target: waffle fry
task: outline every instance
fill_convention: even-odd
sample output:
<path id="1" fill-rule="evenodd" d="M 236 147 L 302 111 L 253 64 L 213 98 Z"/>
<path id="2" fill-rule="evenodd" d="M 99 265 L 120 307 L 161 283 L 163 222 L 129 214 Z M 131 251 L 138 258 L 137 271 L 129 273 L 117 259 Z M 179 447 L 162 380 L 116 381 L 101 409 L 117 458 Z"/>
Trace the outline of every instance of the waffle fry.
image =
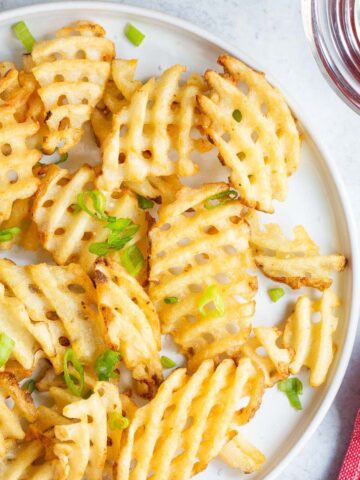
<path id="1" fill-rule="evenodd" d="M 294 374 L 298 373 L 303 365 L 310 369 L 310 377 L 309 381 L 311 386 L 315 387 L 319 386 L 325 382 L 327 374 L 333 359 L 336 348 L 333 339 L 333 335 L 337 327 L 338 322 L 338 318 L 334 315 L 333 310 L 339 307 L 340 303 L 338 298 L 334 292 L 330 290 L 325 290 L 320 299 L 316 301 L 311 301 L 307 296 L 302 296 L 297 300 L 294 311 L 287 321 L 284 332 L 284 343 L 288 348 L 293 347 L 295 354 L 290 364 L 290 371 Z M 314 319 L 316 313 L 320 313 L 320 321 L 316 322 Z"/>
<path id="2" fill-rule="evenodd" d="M 132 372 L 133 377 L 138 383 L 138 391 L 142 396 L 152 397 L 162 379 L 162 368 L 160 363 L 159 352 L 161 346 L 159 320 L 154 308 L 145 292 L 138 282 L 119 265 L 114 262 L 110 262 L 105 259 L 100 258 L 96 263 L 94 274 L 98 306 L 107 330 L 106 339 L 110 347 L 116 351 L 120 351 L 125 364 Z"/>
<path id="3" fill-rule="evenodd" d="M 39 231 L 40 241 L 44 248 L 52 254 L 55 261 L 60 265 L 77 262 L 88 272 L 92 270 L 97 256 L 89 251 L 89 246 L 93 243 L 106 241 L 110 231 L 104 227 L 104 223 L 92 217 L 85 212 L 73 212 L 73 205 L 77 203 L 78 194 L 83 191 L 95 188 L 94 183 L 96 179 L 94 170 L 86 165 L 80 168 L 74 175 L 65 169 L 61 169 L 52 164 L 47 170 L 39 190 L 35 198 L 33 210 L 33 217 Z M 134 223 L 140 226 L 139 230 L 127 245 L 138 244 L 145 260 L 148 256 L 146 235 L 147 229 L 147 218 L 145 212 L 139 208 L 136 197 L 127 191 L 113 191 L 105 194 L 108 206 L 107 211 L 109 215 L 131 219 Z M 141 280 L 146 273 L 146 267 L 138 274 Z"/>
<path id="4" fill-rule="evenodd" d="M 29 393 L 22 390 L 19 386 L 14 376 L 8 372 L 0 372 L 0 459 L 2 460 L 8 451 L 12 449 L 16 442 L 25 438 L 25 432 L 21 422 L 24 419 L 30 422 L 34 422 L 36 415 L 36 410 Z M 6 401 L 10 397 L 13 401 L 13 407 L 10 407 Z"/>
<path id="5" fill-rule="evenodd" d="M 103 169 L 99 184 L 103 190 L 111 190 L 118 187 L 124 181 L 142 182 L 146 178 L 152 176 L 165 176 L 173 174 L 188 176 L 196 173 L 197 167 L 190 159 L 190 154 L 196 147 L 196 142 L 191 136 L 191 130 L 197 126 L 197 119 L 195 113 L 195 97 L 204 88 L 202 80 L 197 75 L 191 75 L 184 85 L 179 86 L 180 78 L 185 69 L 182 65 L 174 65 L 163 73 L 159 79 L 152 78 L 133 93 L 128 106 L 123 107 L 119 113 L 113 115 L 111 131 L 104 141 L 102 148 Z"/>
<path id="6" fill-rule="evenodd" d="M 158 222 L 150 233 L 152 246 L 149 294 L 159 314 L 163 333 L 171 333 L 184 352 L 191 357 L 189 367 L 192 371 L 205 358 L 213 358 L 217 361 L 225 354 L 232 356 L 249 334 L 255 306 L 251 300 L 257 290 L 257 279 L 247 273 L 247 269 L 252 267 L 251 252 L 249 248 L 249 227 L 243 218 L 244 208 L 238 200 L 231 200 L 214 208 L 206 209 L 208 198 L 228 190 L 227 184 L 208 184 L 196 190 L 185 187 L 179 192 L 175 202 L 160 209 Z M 212 284 L 216 284 L 225 304 L 224 314 L 216 318 L 201 315 L 198 307 L 203 291 Z M 176 303 L 167 304 L 164 299 L 175 297 Z M 241 298 L 247 303 L 238 303 Z"/>
<path id="7" fill-rule="evenodd" d="M 204 469 L 213 458 L 218 455 L 229 439 L 233 425 L 233 420 L 238 410 L 238 403 L 243 396 L 247 395 L 247 385 L 251 378 L 257 375 L 254 368 L 249 360 L 243 359 L 237 368 L 232 360 L 224 360 L 215 371 L 213 361 L 205 361 L 193 376 L 187 377 L 185 369 L 176 369 L 160 387 L 156 397 L 148 404 L 138 409 L 129 427 L 125 432 L 123 445 L 121 450 L 117 468 L 117 480 L 146 479 L 152 471 L 152 479 L 168 478 L 185 480 Z"/>
<path id="8" fill-rule="evenodd" d="M 81 362 L 86 364 L 93 363 L 95 359 L 105 348 L 102 338 L 102 328 L 99 316 L 92 307 L 94 303 L 95 291 L 91 281 L 79 265 L 72 264 L 65 267 L 53 266 L 45 264 L 18 266 L 5 259 L 0 259 L 0 280 L 13 296 L 9 297 L 4 296 L 0 307 L 8 312 L 0 317 L 6 322 L 6 327 L 1 328 L 16 342 L 13 356 L 26 368 L 30 368 L 34 358 L 34 352 L 40 343 L 42 349 L 53 365 L 57 373 L 62 372 L 64 354 L 69 345 L 73 348 Z M 27 353 L 26 361 L 21 358 Z"/>
<path id="9" fill-rule="evenodd" d="M 275 224 L 266 224 L 262 231 L 257 220 L 254 216 L 248 218 L 252 226 L 251 233 L 251 244 L 255 252 L 255 262 L 265 275 L 274 280 L 288 284 L 292 289 L 297 289 L 303 286 L 307 286 L 316 288 L 320 290 L 324 290 L 330 287 L 332 283 L 330 273 L 334 271 L 343 271 L 346 265 L 346 258 L 342 255 L 329 255 L 321 256 L 319 253 L 319 247 L 309 236 L 302 225 L 296 226 L 293 230 L 294 239 L 289 240 L 284 236 L 279 225 Z"/>
<path id="10" fill-rule="evenodd" d="M 265 456 L 240 433 L 236 433 L 238 434 L 224 446 L 220 453 L 219 457 L 223 460 L 230 466 L 238 469 L 244 473 L 252 473 L 259 470 L 262 465 L 265 461 Z"/>
<path id="11" fill-rule="evenodd" d="M 67 153 L 80 139 L 83 132 L 82 127 L 85 122 L 89 120 L 93 109 L 102 96 L 110 71 L 110 63 L 114 55 L 114 46 L 112 42 L 104 37 L 105 31 L 98 25 L 88 22 L 79 22 L 73 26 L 61 28 L 56 34 L 56 38 L 36 43 L 32 51 L 32 59 L 35 65 L 32 71 L 41 88 L 38 92 L 46 111 L 46 123 L 48 131 L 44 139 L 43 150 L 47 153 L 53 153 L 57 147 L 60 153 Z"/>
<path id="12" fill-rule="evenodd" d="M 281 93 L 267 82 L 263 74 L 252 69 L 240 61 L 227 55 L 221 55 L 217 61 L 224 69 L 223 75 L 209 69 L 205 74 L 205 78 L 211 89 L 211 96 L 198 95 L 199 106 L 211 123 L 204 129 L 218 149 L 221 160 L 231 169 L 231 182 L 240 191 L 243 202 L 250 207 L 271 213 L 273 211 L 272 200 L 284 201 L 287 194 L 287 176 L 292 174 L 298 166 L 300 155 L 300 140 L 294 119 Z"/>
<path id="13" fill-rule="evenodd" d="M 14 202 L 19 199 L 25 199 L 31 197 L 37 189 L 39 181 L 33 174 L 32 167 L 37 163 L 41 156 L 40 151 L 28 147 L 27 143 L 28 139 L 36 133 L 38 129 L 38 125 L 30 119 L 19 124 L 15 118 L 16 110 L 12 107 L 4 106 L 0 106 L 0 116 L 1 120 L 0 127 L 0 174 L 1 178 L 0 185 L 0 197 L 1 201 L 0 216 L 0 222 L 7 220 L 10 216 Z"/>

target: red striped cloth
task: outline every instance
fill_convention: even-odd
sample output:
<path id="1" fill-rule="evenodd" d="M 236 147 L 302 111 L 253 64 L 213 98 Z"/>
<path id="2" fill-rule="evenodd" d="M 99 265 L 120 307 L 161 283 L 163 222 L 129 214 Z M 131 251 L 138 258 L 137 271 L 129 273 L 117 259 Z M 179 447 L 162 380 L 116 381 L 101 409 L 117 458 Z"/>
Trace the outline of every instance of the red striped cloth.
<path id="1" fill-rule="evenodd" d="M 360 411 L 359 409 L 355 423 L 353 432 L 350 443 L 339 475 L 338 480 L 360 480 Z"/>

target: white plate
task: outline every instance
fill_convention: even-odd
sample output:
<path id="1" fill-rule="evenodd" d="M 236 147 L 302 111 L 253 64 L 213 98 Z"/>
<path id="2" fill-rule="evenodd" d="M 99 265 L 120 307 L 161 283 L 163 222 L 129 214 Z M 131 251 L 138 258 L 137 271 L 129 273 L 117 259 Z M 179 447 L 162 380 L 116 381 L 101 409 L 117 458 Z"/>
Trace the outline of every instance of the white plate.
<path id="1" fill-rule="evenodd" d="M 349 260 L 349 267 L 334 281 L 334 287 L 342 298 L 343 306 L 336 336 L 338 350 L 326 385 L 316 390 L 306 387 L 302 400 L 304 408 L 300 413 L 290 408 L 285 396 L 274 388 L 266 392 L 262 406 L 255 418 L 245 429 L 248 437 L 266 454 L 267 461 L 260 472 L 247 478 L 274 480 L 300 450 L 317 427 L 329 408 L 342 381 L 349 359 L 356 330 L 359 298 L 358 289 L 359 263 L 355 229 L 343 186 L 329 156 L 320 145 L 320 140 L 312 137 L 299 107 L 289 101 L 301 124 L 305 137 L 302 149 L 302 160 L 298 172 L 290 179 L 288 199 L 284 204 L 276 204 L 276 214 L 267 217 L 267 221 L 278 221 L 289 234 L 291 227 L 299 223 L 304 225 L 324 253 L 343 252 Z M 217 55 L 225 51 L 254 65 L 247 55 L 233 48 L 206 32 L 181 20 L 151 11 L 120 5 L 92 2 L 73 2 L 39 5 L 0 13 L 0 59 L 20 59 L 22 49 L 11 33 L 10 26 L 17 20 L 25 20 L 34 36 L 39 39 L 52 35 L 57 28 L 80 19 L 89 19 L 102 24 L 116 44 L 118 57 L 139 58 L 139 74 L 141 78 L 160 73 L 165 68 L 174 63 L 183 63 L 192 71 L 202 72 L 209 67 L 215 67 Z M 274 283 L 261 277 L 255 323 L 269 325 L 282 319 L 296 297 L 307 289 L 295 293 L 287 289 L 287 296 L 277 304 L 271 304 L 266 294 L 266 286 Z M 218 479 L 227 480 L 239 478 L 239 473 L 216 460 L 197 479 L 210 480 Z M 129 21 L 135 23 L 147 36 L 140 48 L 133 47 L 123 36 L 124 25 Z M 18 251 L 12 258 L 22 263 L 30 263 L 38 259 Z M 212 170 L 204 176 L 213 181 L 218 173 Z M 78 148 L 76 152 L 87 159 L 87 153 Z M 306 385 L 307 373 L 300 375 Z M 269 77 L 273 84 L 278 83 Z"/>

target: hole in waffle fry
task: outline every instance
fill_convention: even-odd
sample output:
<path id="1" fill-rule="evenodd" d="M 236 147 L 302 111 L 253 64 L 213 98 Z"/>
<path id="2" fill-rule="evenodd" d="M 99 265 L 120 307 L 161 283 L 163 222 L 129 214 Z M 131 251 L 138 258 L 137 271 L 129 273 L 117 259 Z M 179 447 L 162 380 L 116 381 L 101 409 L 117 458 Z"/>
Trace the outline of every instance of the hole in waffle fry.
<path id="1" fill-rule="evenodd" d="M 205 341 L 209 344 L 214 342 L 215 338 L 211 333 L 206 332 L 205 334 L 204 332 L 202 336 Z M 209 304 L 209 309 L 210 311 L 211 304 Z M 214 306 L 213 307 L 214 309 Z"/>
<path id="2" fill-rule="evenodd" d="M 257 131 L 253 131 L 251 135 L 251 137 L 254 143 L 256 143 L 259 137 L 259 133 Z"/>
<path id="3" fill-rule="evenodd" d="M 64 186 L 68 184 L 70 180 L 70 179 L 66 177 L 63 177 L 57 181 L 56 184 L 59 186 Z"/>
<path id="4" fill-rule="evenodd" d="M 88 100 L 89 99 L 83 98 L 81 102 L 82 104 L 87 105 L 89 103 Z"/>
<path id="5" fill-rule="evenodd" d="M 89 82 L 89 78 L 87 76 L 83 76 L 81 79 L 82 82 Z"/>
<path id="6" fill-rule="evenodd" d="M 121 164 L 123 164 L 125 162 L 126 158 L 126 157 L 125 153 L 121 152 L 119 155 L 118 159 L 118 163 Z"/>
<path id="7" fill-rule="evenodd" d="M 227 332 L 231 334 L 237 334 L 235 333 L 239 332 L 240 328 L 239 326 L 233 323 L 229 323 L 231 324 L 227 324 L 226 327 Z"/>
<path id="8" fill-rule="evenodd" d="M 190 208 L 184 212 L 182 212 L 182 215 L 186 217 L 194 217 L 196 214 L 196 210 L 192 208 Z"/>
<path id="9" fill-rule="evenodd" d="M 142 156 L 146 159 L 150 159 L 152 156 L 152 154 L 150 150 L 146 150 L 142 151 Z"/>
<path id="10" fill-rule="evenodd" d="M 171 110 L 175 111 L 178 110 L 179 106 L 180 106 L 179 102 L 175 101 L 174 100 L 171 104 Z"/>
<path id="11" fill-rule="evenodd" d="M 276 134 L 279 138 L 280 137 L 283 135 L 283 130 L 279 128 L 276 130 Z"/>
<path id="12" fill-rule="evenodd" d="M 256 179 L 255 175 L 249 175 L 248 177 L 250 184 L 254 184 L 256 183 Z"/>
<path id="13" fill-rule="evenodd" d="M 243 160 L 247 157 L 246 156 L 245 152 L 241 151 L 242 152 L 238 152 L 237 155 L 237 157 L 240 158 L 238 159 L 242 161 Z"/>
<path id="14" fill-rule="evenodd" d="M 230 218 L 230 222 L 234 224 L 238 224 L 240 222 L 241 218 L 242 217 L 236 216 L 231 216 Z"/>
<path id="15" fill-rule="evenodd" d="M 168 223 L 163 224 L 160 228 L 160 230 L 165 231 L 169 230 L 171 227 L 172 226 Z"/>
<path id="16" fill-rule="evenodd" d="M 83 190 L 94 190 L 95 186 L 94 182 L 88 182 L 84 185 Z"/>
<path id="17" fill-rule="evenodd" d="M 129 470 L 132 471 L 136 468 L 137 463 L 137 459 L 132 459 L 132 461 L 131 461 Z"/>
<path id="18" fill-rule="evenodd" d="M 33 284 L 29 284 L 28 287 L 30 292 L 33 293 L 40 294 L 41 292 L 39 288 L 35 285 Z"/>
<path id="19" fill-rule="evenodd" d="M 108 447 L 112 446 L 113 443 L 111 438 L 109 437 L 107 437 L 107 445 Z"/>
<path id="20" fill-rule="evenodd" d="M 176 243 L 180 246 L 186 246 L 190 244 L 191 242 L 192 241 L 188 238 L 183 238 L 181 239 Z"/>
<path id="21" fill-rule="evenodd" d="M 84 233 L 81 239 L 82 241 L 86 241 L 90 240 L 93 236 L 93 232 L 87 231 L 89 232 L 84 232 Z"/>
<path id="22" fill-rule="evenodd" d="M 60 336 L 58 340 L 60 345 L 64 347 L 66 347 L 70 346 L 70 342 L 68 338 L 64 336 Z"/>
<path id="23" fill-rule="evenodd" d="M 54 233 L 55 235 L 59 235 L 59 236 L 64 234 L 65 233 L 65 229 L 60 227 L 61 228 L 57 228 Z"/>
<path id="24" fill-rule="evenodd" d="M 8 143 L 6 143 L 1 146 L 1 152 L 4 156 L 8 156 L 11 155 L 12 151 L 12 148 L 10 144 Z"/>
<path id="25" fill-rule="evenodd" d="M 229 133 L 227 132 L 225 132 L 221 137 L 224 141 L 228 143 L 231 139 L 231 137 Z"/>
<path id="26" fill-rule="evenodd" d="M 70 121 L 69 117 L 65 117 L 60 121 L 59 126 L 59 130 L 64 130 L 68 129 L 70 125 Z"/>
<path id="27" fill-rule="evenodd" d="M 183 454 L 185 450 L 184 448 L 178 448 L 175 452 L 173 457 L 174 459 L 179 456 Z"/>
<path id="28" fill-rule="evenodd" d="M 94 420 L 92 416 L 91 415 L 87 415 L 87 421 L 89 424 L 93 423 Z"/>
<path id="29" fill-rule="evenodd" d="M 117 199 L 121 198 L 121 191 L 114 191 L 113 193 L 112 191 L 111 198 L 113 199 Z"/>
<path id="30" fill-rule="evenodd" d="M 13 184 L 17 182 L 19 177 L 16 171 L 11 170 L 7 172 L 7 177 L 10 183 Z"/>
<path id="31" fill-rule="evenodd" d="M 67 95 L 62 95 L 60 96 L 59 97 L 57 103 L 58 106 L 66 105 L 70 103 L 69 102 L 66 96 Z"/>
<path id="32" fill-rule="evenodd" d="M 319 312 L 313 312 L 312 317 L 312 323 L 319 323 L 321 320 L 321 313 Z"/>
<path id="33" fill-rule="evenodd" d="M 59 318 L 58 314 L 54 311 L 50 311 L 46 312 L 46 317 L 47 319 L 55 321 L 55 320 L 59 320 Z"/>
<path id="34" fill-rule="evenodd" d="M 157 253 L 157 256 L 160 257 L 165 257 L 166 256 L 166 252 L 165 251 L 161 251 Z"/>
<path id="35" fill-rule="evenodd" d="M 46 200 L 42 205 L 43 208 L 47 208 L 51 207 L 54 203 L 54 201 L 49 199 L 50 200 Z"/>
<path id="36" fill-rule="evenodd" d="M 255 351 L 259 356 L 265 357 L 267 356 L 266 349 L 265 351 L 264 347 L 258 347 Z"/>
<path id="37" fill-rule="evenodd" d="M 235 255 L 236 255 L 237 251 L 235 247 L 231 245 L 227 245 L 223 247 L 223 249 L 227 254 L 232 256 Z"/>
<path id="38" fill-rule="evenodd" d="M 215 277 L 216 281 L 221 284 L 229 284 L 231 281 L 231 279 L 224 273 L 221 272 L 215 275 Z"/>
<path id="39" fill-rule="evenodd" d="M 195 323 L 197 321 L 197 317 L 193 315 L 191 315 L 189 314 L 185 316 L 186 320 L 191 323 Z"/>
<path id="40" fill-rule="evenodd" d="M 199 128 L 193 127 L 192 126 L 190 133 L 190 137 L 193 139 L 198 139 L 202 137 L 198 129 Z"/>
<path id="41" fill-rule="evenodd" d="M 266 116 L 269 110 L 268 105 L 268 104 L 264 102 L 263 104 L 262 102 L 260 109 L 261 107 L 261 111 L 264 115 L 265 116 Z"/>
<path id="42" fill-rule="evenodd" d="M 238 88 L 246 95 L 248 95 L 249 91 L 249 87 L 247 83 L 243 81 L 240 81 L 238 84 Z"/>
<path id="43" fill-rule="evenodd" d="M 184 270 L 184 268 L 182 267 L 173 267 L 169 269 L 169 272 L 174 275 L 180 275 Z"/>
<path id="44" fill-rule="evenodd" d="M 214 235 L 218 233 L 219 233 L 219 231 L 216 227 L 211 225 L 211 226 L 204 227 L 204 232 L 209 235 Z"/>
<path id="45" fill-rule="evenodd" d="M 194 422 L 194 418 L 193 416 L 189 416 L 187 419 L 185 424 L 183 430 L 184 431 L 192 426 Z"/>
<path id="46" fill-rule="evenodd" d="M 190 284 L 188 287 L 191 292 L 196 293 L 200 293 L 202 290 L 202 286 L 199 284 Z"/>
<path id="47" fill-rule="evenodd" d="M 71 255 L 70 255 L 69 259 L 69 263 L 76 263 L 78 262 L 80 257 L 79 254 L 75 253 Z"/>
<path id="48" fill-rule="evenodd" d="M 75 58 L 80 59 L 86 59 L 86 52 L 83 50 L 78 50 L 76 53 Z"/>
<path id="49" fill-rule="evenodd" d="M 195 260 L 199 265 L 204 264 L 208 262 L 210 257 L 209 256 L 208 254 L 204 253 L 200 253 L 195 256 Z"/>
<path id="50" fill-rule="evenodd" d="M 171 161 L 176 161 L 180 158 L 179 157 L 178 151 L 173 148 L 171 148 L 168 153 L 168 156 Z"/>
<path id="51" fill-rule="evenodd" d="M 126 135 L 128 131 L 128 127 L 125 125 L 123 125 L 120 129 L 120 137 L 122 137 Z"/>
<path id="52" fill-rule="evenodd" d="M 60 74 L 56 74 L 58 75 L 55 75 L 54 80 L 54 82 L 64 82 L 64 76 Z"/>
<path id="53" fill-rule="evenodd" d="M 77 284 L 69 284 L 67 287 L 70 292 L 77 294 L 84 294 L 85 292 L 85 290 L 81 285 Z"/>

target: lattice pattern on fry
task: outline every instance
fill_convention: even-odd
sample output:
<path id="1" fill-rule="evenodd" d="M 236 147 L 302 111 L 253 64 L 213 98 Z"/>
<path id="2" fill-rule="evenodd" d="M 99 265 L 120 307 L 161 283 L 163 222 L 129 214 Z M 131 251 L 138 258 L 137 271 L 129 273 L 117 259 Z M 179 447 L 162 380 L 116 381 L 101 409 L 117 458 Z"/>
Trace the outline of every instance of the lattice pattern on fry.
<path id="1" fill-rule="evenodd" d="M 303 365 L 310 369 L 310 377 L 309 381 L 311 386 L 316 387 L 325 382 L 327 374 L 333 359 L 336 348 L 333 339 L 333 335 L 337 327 L 338 319 L 333 312 L 340 304 L 338 297 L 332 290 L 325 290 L 319 300 L 314 301 L 303 295 L 297 300 L 294 311 L 287 321 L 284 332 L 284 344 L 289 348 L 294 349 L 294 356 L 290 364 L 290 373 L 297 374 Z M 315 316 L 320 315 L 320 320 Z"/>
<path id="2" fill-rule="evenodd" d="M 146 293 L 138 282 L 118 264 L 104 259 L 99 259 L 96 263 L 94 275 L 97 297 L 97 303 L 106 328 L 106 339 L 110 347 L 116 351 L 120 351 L 125 364 L 132 372 L 133 377 L 138 383 L 138 391 L 142 396 L 152 397 L 162 379 L 162 368 L 160 363 L 159 352 L 161 346 L 159 320 L 156 312 Z"/>
<path id="3" fill-rule="evenodd" d="M 265 456 L 240 433 L 239 433 L 224 446 L 220 453 L 220 458 L 233 468 L 237 468 L 244 473 L 252 473 L 259 470 L 259 469 L 265 461 Z"/>
<path id="4" fill-rule="evenodd" d="M 41 88 L 38 92 L 47 113 L 46 120 L 48 131 L 44 139 L 43 149 L 47 153 L 51 153 L 58 147 L 60 153 L 65 153 L 81 139 L 83 124 L 89 120 L 93 109 L 102 96 L 110 71 L 110 63 L 114 55 L 114 46 L 112 42 L 104 37 L 105 31 L 98 25 L 88 22 L 80 22 L 73 26 L 61 28 L 56 34 L 57 38 L 36 43 L 32 51 L 32 58 L 35 66 L 32 71 Z"/>
<path id="5" fill-rule="evenodd" d="M 198 102 L 201 109 L 207 116 L 210 122 L 205 129 L 219 151 L 220 158 L 231 170 L 231 182 L 240 191 L 243 202 L 249 206 L 267 212 L 273 212 L 272 199 L 285 200 L 287 193 L 287 176 L 292 174 L 297 168 L 300 154 L 300 140 L 294 119 L 281 93 L 267 82 L 263 74 L 252 69 L 240 61 L 227 55 L 221 55 L 217 62 L 224 67 L 224 75 L 208 69 L 204 76 L 212 90 L 210 97 L 199 95 Z"/>
<path id="6" fill-rule="evenodd" d="M 32 168 L 40 159 L 41 155 L 39 151 L 28 147 L 27 141 L 38 131 L 38 124 L 30 120 L 20 123 L 15 118 L 16 110 L 12 107 L 4 106 L 0 106 L 0 199 L 1 203 L 0 212 L 0 222 L 7 220 L 11 214 L 12 207 L 15 201 L 19 199 L 25 199 L 31 197 L 37 189 L 39 181 L 33 174 Z"/>
<path id="7" fill-rule="evenodd" d="M 51 165 L 42 181 L 40 188 L 35 198 L 33 210 L 33 218 L 38 227 L 41 244 L 53 255 L 55 262 L 61 265 L 71 262 L 77 262 L 88 272 L 92 270 L 97 256 L 89 251 L 90 244 L 103 242 L 108 238 L 110 231 L 104 226 L 104 222 L 95 219 L 83 211 L 75 213 L 73 207 L 77 202 L 78 194 L 83 191 L 95 189 L 94 183 L 96 179 L 94 170 L 85 165 L 74 174 L 64 169 Z M 128 218 L 141 227 L 127 245 L 138 244 L 145 260 L 148 256 L 146 235 L 147 229 L 147 217 L 145 212 L 138 207 L 137 199 L 131 192 L 115 190 L 111 192 L 104 192 L 107 202 L 106 214 L 117 217 Z M 146 268 L 143 268 L 139 275 L 144 276 Z"/>
<path id="8" fill-rule="evenodd" d="M 63 358 L 66 348 L 72 347 L 80 360 L 86 364 L 94 362 L 98 354 L 104 350 L 100 317 L 93 307 L 95 299 L 95 292 L 92 282 L 79 265 L 73 264 L 63 267 L 45 264 L 18 266 L 5 259 L 0 259 L 0 279 L 11 296 L 5 296 L 0 306 L 3 311 L 7 307 L 6 315 L 1 315 L 1 322 L 7 322 L 4 331 L 16 342 L 13 355 L 23 366 L 29 368 L 28 363 L 33 360 L 33 353 L 39 343 L 46 356 L 50 359 L 58 373 L 63 370 Z M 20 356 L 26 353 L 29 358 L 24 361 Z"/>
<path id="9" fill-rule="evenodd" d="M 25 432 L 21 422 L 24 418 L 29 422 L 33 422 L 36 417 L 36 410 L 30 394 L 22 390 L 19 386 L 14 376 L 8 372 L 0 372 L 0 459 L 3 459 L 8 451 L 12 449 L 17 441 L 25 438 Z M 10 397 L 13 401 L 13 407 L 10 407 L 6 401 Z"/>
<path id="10" fill-rule="evenodd" d="M 186 176 L 195 174 L 198 167 L 190 160 L 190 154 L 196 147 L 196 140 L 192 138 L 192 131 L 197 125 L 198 118 L 195 113 L 195 96 L 203 90 L 203 82 L 199 76 L 193 75 L 181 86 L 180 78 L 185 69 L 182 65 L 174 65 L 163 73 L 159 79 L 152 78 L 133 93 L 128 106 L 123 107 L 119 113 L 113 115 L 111 131 L 104 141 L 102 150 L 103 166 L 100 186 L 108 190 L 118 187 L 123 181 L 130 181 L 141 182 L 150 176 L 164 176 L 175 174 Z"/>
<path id="11" fill-rule="evenodd" d="M 218 455 L 231 436 L 235 418 L 242 398 L 249 395 L 248 384 L 257 374 L 250 360 L 243 359 L 236 368 L 233 360 L 224 360 L 215 370 L 212 360 L 205 361 L 191 377 L 187 376 L 185 369 L 176 369 L 160 387 L 156 397 L 148 404 L 138 409 L 128 429 L 126 430 L 117 468 L 117 480 L 124 480 L 153 478 L 153 480 L 165 478 L 185 480 L 204 469 L 213 458 Z M 257 401 L 257 408 L 261 400 L 261 396 Z"/>
<path id="12" fill-rule="evenodd" d="M 209 358 L 220 359 L 222 354 L 232 355 L 249 333 L 255 305 L 250 301 L 257 291 L 257 279 L 246 272 L 253 265 L 249 245 L 249 226 L 244 220 L 244 206 L 237 200 L 231 200 L 208 209 L 209 198 L 228 190 L 228 184 L 208 184 L 196 190 L 185 187 L 179 192 L 175 202 L 160 209 L 158 222 L 150 233 L 152 245 L 150 281 L 150 296 L 159 314 L 163 333 L 172 333 L 175 340 L 189 356 L 196 355 L 190 362 L 190 368 L 194 369 L 204 359 Z M 199 303 L 204 290 L 213 284 L 217 286 L 225 306 L 225 313 L 217 318 L 202 315 L 199 310 Z M 175 298 L 175 303 L 166 303 L 166 298 Z M 240 303 L 240 299 L 245 299 L 248 303 Z"/>
<path id="13" fill-rule="evenodd" d="M 297 289 L 303 286 L 313 287 L 322 290 L 330 287 L 332 283 L 330 273 L 334 271 L 342 271 L 346 265 L 346 258 L 342 255 L 320 255 L 318 246 L 309 236 L 303 226 L 299 225 L 293 229 L 294 238 L 288 241 L 278 224 L 265 224 L 263 229 L 261 229 L 255 215 L 251 215 L 248 219 L 252 226 L 251 231 L 251 244 L 255 252 L 255 262 L 265 275 L 277 281 L 288 284 L 292 289 Z"/>

